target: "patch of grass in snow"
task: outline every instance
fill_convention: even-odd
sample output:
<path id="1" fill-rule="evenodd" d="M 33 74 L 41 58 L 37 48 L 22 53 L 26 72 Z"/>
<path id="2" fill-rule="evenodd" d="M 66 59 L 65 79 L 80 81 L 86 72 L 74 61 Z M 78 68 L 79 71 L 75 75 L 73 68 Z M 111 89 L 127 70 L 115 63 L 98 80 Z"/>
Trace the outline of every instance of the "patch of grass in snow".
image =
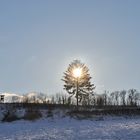
<path id="1" fill-rule="evenodd" d="M 38 110 L 32 110 L 28 109 L 25 113 L 24 117 L 23 118 L 24 120 L 28 120 L 33 121 L 38 119 L 42 117 L 42 113 Z"/>
<path id="2" fill-rule="evenodd" d="M 4 114 L 3 120 L 2 118 L 2 122 L 11 122 L 14 121 L 22 119 L 18 117 L 17 116 L 15 113 L 8 111 Z"/>
<path id="3" fill-rule="evenodd" d="M 96 115 L 89 111 L 85 111 L 81 110 L 83 111 L 79 110 L 72 110 L 74 111 L 69 111 L 66 113 L 68 117 L 69 116 L 72 118 L 80 120 L 103 120 L 103 117 L 100 115 Z"/>

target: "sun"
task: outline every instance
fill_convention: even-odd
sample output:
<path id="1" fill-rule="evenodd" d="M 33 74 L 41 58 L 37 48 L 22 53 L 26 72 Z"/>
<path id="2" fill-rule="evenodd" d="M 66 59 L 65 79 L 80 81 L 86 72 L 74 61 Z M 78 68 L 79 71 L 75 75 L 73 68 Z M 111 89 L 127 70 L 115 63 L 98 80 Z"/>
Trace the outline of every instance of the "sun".
<path id="1" fill-rule="evenodd" d="M 82 74 L 82 69 L 80 68 L 75 68 L 73 71 L 73 76 L 76 78 L 80 78 Z"/>

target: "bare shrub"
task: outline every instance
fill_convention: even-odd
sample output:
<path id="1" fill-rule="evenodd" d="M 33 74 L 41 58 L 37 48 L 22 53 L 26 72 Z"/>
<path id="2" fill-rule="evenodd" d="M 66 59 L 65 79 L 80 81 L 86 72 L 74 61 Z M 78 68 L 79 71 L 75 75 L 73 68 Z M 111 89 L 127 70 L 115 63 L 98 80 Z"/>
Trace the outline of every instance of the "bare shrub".
<path id="1" fill-rule="evenodd" d="M 23 118 L 25 120 L 29 120 L 33 121 L 38 119 L 42 117 L 42 115 L 40 111 L 39 110 L 35 110 L 27 109 Z"/>

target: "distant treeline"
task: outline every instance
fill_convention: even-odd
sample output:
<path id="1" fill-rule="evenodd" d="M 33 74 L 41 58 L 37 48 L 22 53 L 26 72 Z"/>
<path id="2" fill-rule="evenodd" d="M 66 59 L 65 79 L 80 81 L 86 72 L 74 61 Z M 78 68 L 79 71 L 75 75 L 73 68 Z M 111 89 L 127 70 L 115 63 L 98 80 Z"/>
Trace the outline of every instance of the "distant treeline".
<path id="1" fill-rule="evenodd" d="M 131 90 L 113 91 L 115 92 L 104 91 L 104 93 L 103 94 L 99 94 L 95 93 L 89 95 L 88 98 L 82 98 L 81 102 L 79 104 L 83 106 L 139 106 L 140 104 L 140 92 L 139 92 L 135 89 L 129 89 Z M 75 97 L 69 97 L 68 94 L 60 93 L 56 93 L 58 94 L 54 95 L 47 100 L 46 99 L 43 95 L 43 97 L 40 97 L 40 101 L 45 104 L 53 104 L 70 105 L 75 105 Z M 35 99 L 35 96 L 32 100 L 25 96 L 23 103 L 39 103 L 38 100 Z"/>

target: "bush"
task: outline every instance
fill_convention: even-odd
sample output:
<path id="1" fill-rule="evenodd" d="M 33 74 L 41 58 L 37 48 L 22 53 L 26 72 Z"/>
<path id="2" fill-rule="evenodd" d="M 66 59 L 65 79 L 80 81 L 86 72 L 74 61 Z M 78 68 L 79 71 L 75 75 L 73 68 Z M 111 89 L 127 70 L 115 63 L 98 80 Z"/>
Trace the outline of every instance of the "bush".
<path id="1" fill-rule="evenodd" d="M 47 117 L 53 117 L 53 112 L 50 110 L 48 110 L 47 115 Z"/>
<path id="2" fill-rule="evenodd" d="M 38 110 L 27 110 L 25 113 L 24 117 L 23 118 L 23 119 L 28 120 L 29 120 L 33 121 L 38 119 L 42 117 L 42 115 L 40 111 Z"/>
<path id="3" fill-rule="evenodd" d="M 3 120 L 2 118 L 2 122 L 10 122 L 15 121 L 21 119 L 19 118 L 18 118 L 16 114 L 12 112 L 8 111 L 4 114 Z"/>

